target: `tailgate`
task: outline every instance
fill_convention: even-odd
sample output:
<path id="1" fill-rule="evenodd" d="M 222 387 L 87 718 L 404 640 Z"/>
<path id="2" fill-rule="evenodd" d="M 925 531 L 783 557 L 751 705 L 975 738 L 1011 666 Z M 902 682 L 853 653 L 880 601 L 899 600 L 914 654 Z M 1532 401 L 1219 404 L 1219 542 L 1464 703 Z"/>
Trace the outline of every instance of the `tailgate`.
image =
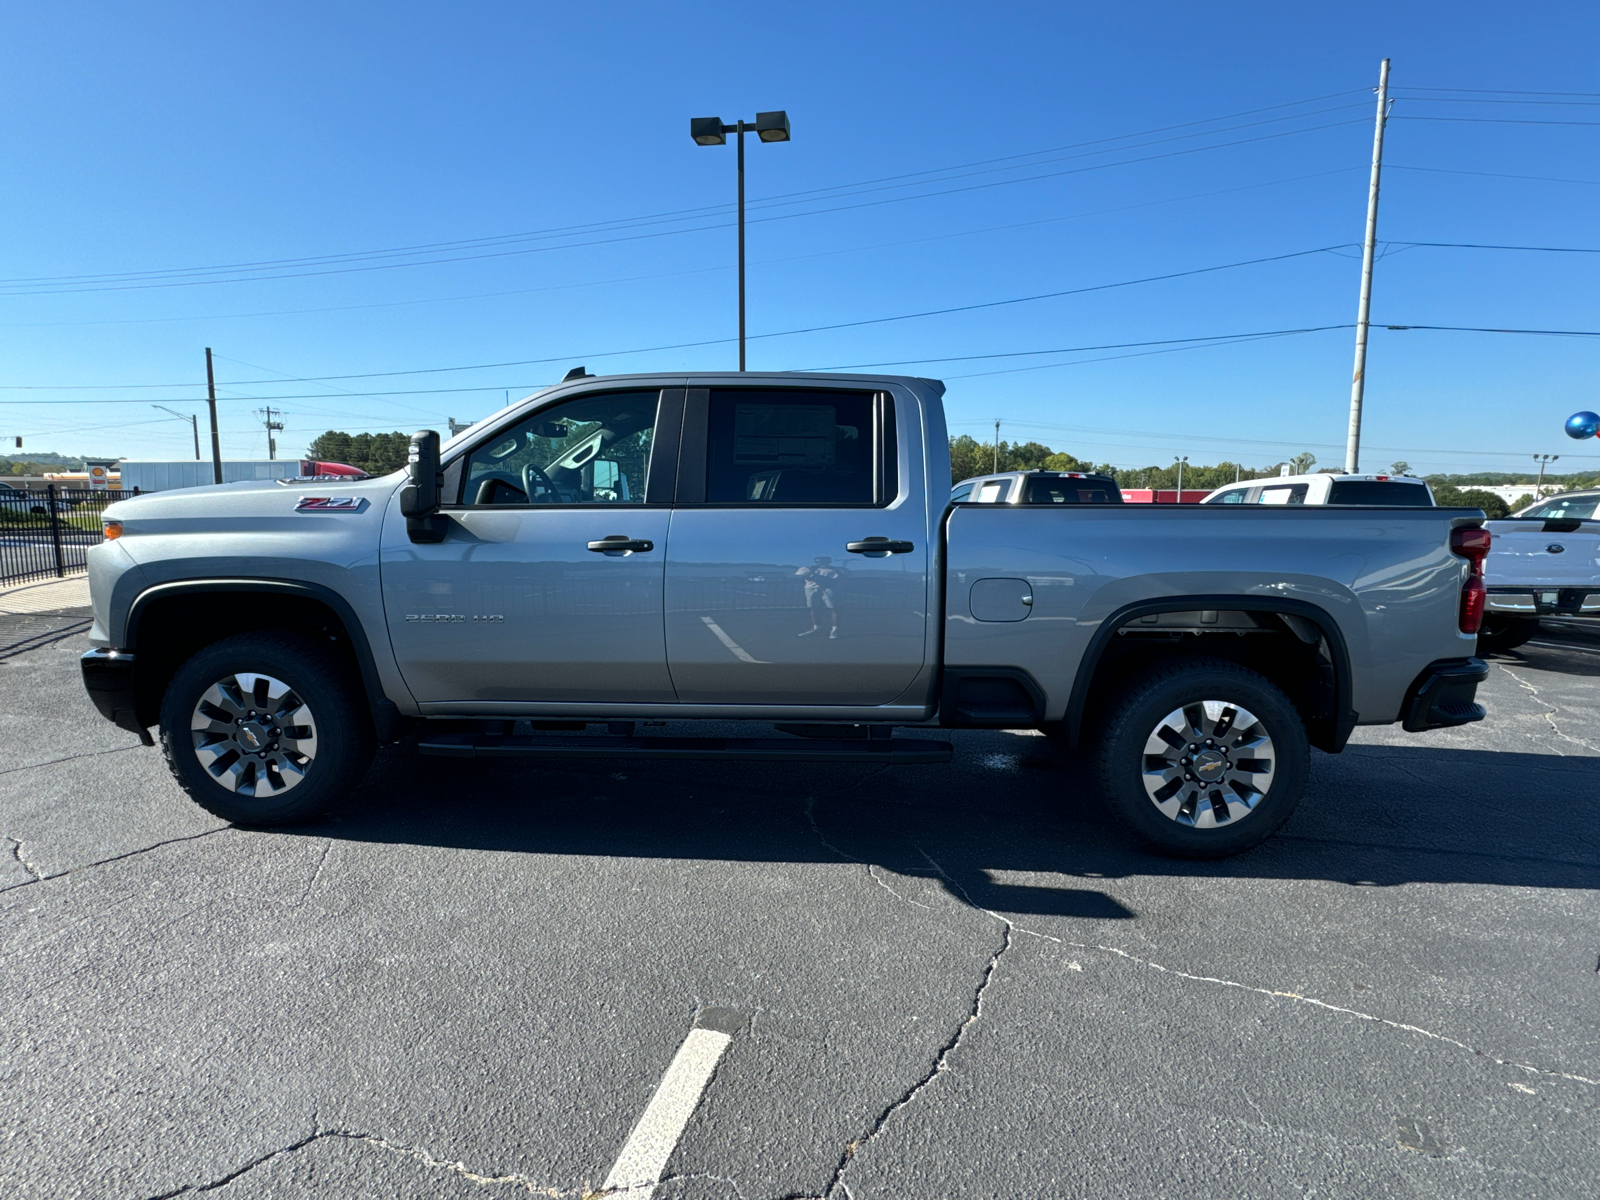
<path id="1" fill-rule="evenodd" d="M 1493 541 L 1485 565 L 1486 584 L 1491 588 L 1517 587 L 1562 588 L 1592 585 L 1600 589 L 1600 520 L 1510 520 L 1488 522 Z"/>

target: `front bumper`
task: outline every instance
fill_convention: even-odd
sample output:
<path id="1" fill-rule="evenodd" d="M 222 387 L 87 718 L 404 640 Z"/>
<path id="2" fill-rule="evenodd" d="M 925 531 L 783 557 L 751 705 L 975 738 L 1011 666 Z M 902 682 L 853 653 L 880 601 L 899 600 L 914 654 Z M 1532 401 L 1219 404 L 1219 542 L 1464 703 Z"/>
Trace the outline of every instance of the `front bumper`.
<path id="1" fill-rule="evenodd" d="M 86 652 L 79 658 L 86 691 L 100 713 L 119 727 L 138 734 L 148 746 L 154 741 L 137 716 L 134 673 L 137 659 L 133 653 L 97 647 Z"/>
<path id="2" fill-rule="evenodd" d="M 1492 587 L 1488 589 L 1487 608 L 1489 612 L 1512 616 L 1600 616 L 1600 589 L 1588 587 L 1536 588 L 1519 588 L 1513 589 Z"/>
<path id="3" fill-rule="evenodd" d="M 1475 702 L 1475 688 L 1487 678 L 1489 667 L 1483 659 L 1473 658 L 1441 660 L 1429 665 L 1412 685 L 1403 710 L 1403 728 L 1411 733 L 1462 725 L 1482 720 L 1486 714 L 1482 705 Z"/>

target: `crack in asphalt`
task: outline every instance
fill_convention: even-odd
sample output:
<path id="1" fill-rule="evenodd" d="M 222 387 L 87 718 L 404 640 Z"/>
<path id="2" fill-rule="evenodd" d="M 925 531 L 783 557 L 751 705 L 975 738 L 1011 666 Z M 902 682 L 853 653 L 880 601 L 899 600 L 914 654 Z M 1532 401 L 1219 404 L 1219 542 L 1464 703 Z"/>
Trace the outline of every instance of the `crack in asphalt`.
<path id="1" fill-rule="evenodd" d="M 476 1184 L 514 1186 L 536 1195 L 554 1198 L 569 1197 L 597 1197 L 605 1194 L 586 1188 L 566 1190 L 549 1187 L 530 1177 L 517 1173 L 492 1176 L 473 1171 L 460 1161 L 435 1158 L 425 1150 L 393 1142 L 359 1130 L 316 1130 L 292 1143 L 269 1152 L 217 1178 L 201 1183 L 191 1184 L 152 1196 L 147 1200 L 174 1200 L 178 1197 L 220 1190 L 265 1164 L 284 1155 L 294 1153 L 322 1140 L 335 1139 L 375 1147 L 396 1155 L 409 1158 L 431 1168 L 448 1170 Z"/>
<path id="2" fill-rule="evenodd" d="M 817 1197 L 792 1197 L 791 1200 L 832 1200 L 836 1195 L 851 1200 L 852 1194 L 843 1177 L 859 1152 L 881 1134 L 895 1114 L 912 1103 L 948 1069 L 950 1057 L 961 1045 L 970 1029 L 982 1016 L 984 996 L 994 977 L 1000 961 L 1013 944 L 1011 922 L 999 917 L 1003 925 L 1002 942 L 990 955 L 974 993 L 966 1016 L 936 1053 L 931 1068 L 908 1089 L 884 1108 L 867 1132 L 845 1146 L 827 1184 Z M 936 861 L 924 853 L 933 868 L 951 886 L 960 889 Z"/>
<path id="3" fill-rule="evenodd" d="M 120 753 L 143 748 L 139 742 L 130 745 L 103 750 L 65 756 L 57 759 L 0 770 L 0 776 L 18 772 L 34 770 L 71 761 Z"/>
<path id="4" fill-rule="evenodd" d="M 296 906 L 298 908 L 305 905 L 319 877 L 331 851 L 332 839 L 326 839 L 316 865 Z"/>
<path id="5" fill-rule="evenodd" d="M 935 869 L 977 909 L 1002 922 L 1011 930 L 1062 946 L 1084 950 L 1096 950 L 1180 979 L 1254 993 L 1268 998 L 1286 1000 L 1410 1033 L 1452 1046 L 1498 1065 L 1540 1076 L 1600 1087 L 1600 1080 L 1502 1058 L 1464 1042 L 1419 1026 L 1364 1012 L 1291 991 L 1266 988 L 1213 976 L 1198 975 L 1158 963 L 1113 946 L 1078 942 L 1037 931 L 1018 924 L 1003 914 L 979 907 L 965 891 L 935 863 Z"/>
<path id="6" fill-rule="evenodd" d="M 881 888 L 905 904 L 930 911 L 930 906 L 904 896 L 887 883 L 877 872 L 876 865 L 849 854 L 828 839 L 821 830 L 815 814 L 816 796 L 809 796 L 806 801 L 804 812 L 813 832 L 822 845 L 845 861 L 864 866 L 870 878 Z M 841 791 L 847 791 L 866 782 L 870 777 L 888 768 L 881 767 Z M 839 792 L 833 792 L 826 795 L 835 795 Z"/>
<path id="7" fill-rule="evenodd" d="M 728 1185 L 739 1200 L 744 1200 L 744 1194 L 734 1178 L 720 1176 L 706 1172 L 692 1172 L 688 1173 L 664 1175 L 657 1183 L 657 1188 L 672 1182 L 706 1180 Z M 602 1195 L 609 1195 L 613 1193 L 602 1193 Z"/>
<path id="8" fill-rule="evenodd" d="M 1564 732 L 1553 718 L 1562 710 L 1541 695 L 1538 687 L 1520 676 L 1502 663 L 1494 663 L 1545 708 L 1544 717 L 1554 734 L 1561 739 L 1583 747 L 1591 752 L 1600 753 L 1600 748 L 1583 739 Z"/>
<path id="9" fill-rule="evenodd" d="M 11 844 L 13 857 L 32 878 L 31 882 L 38 882 L 47 877 L 23 855 L 23 843 L 18 839 L 5 835 L 0 835 L 6 841 Z"/>
<path id="10" fill-rule="evenodd" d="M 114 856 L 73 866 L 52 874 L 35 872 L 35 878 L 0 888 L 0 894 L 35 885 L 43 882 L 57 880 L 78 872 L 134 858 L 167 846 L 198 840 L 220 833 L 232 831 L 235 826 L 227 825 L 204 831 L 200 833 L 167 839 Z M 20 848 L 21 843 L 12 838 L 6 838 L 11 841 Z"/>

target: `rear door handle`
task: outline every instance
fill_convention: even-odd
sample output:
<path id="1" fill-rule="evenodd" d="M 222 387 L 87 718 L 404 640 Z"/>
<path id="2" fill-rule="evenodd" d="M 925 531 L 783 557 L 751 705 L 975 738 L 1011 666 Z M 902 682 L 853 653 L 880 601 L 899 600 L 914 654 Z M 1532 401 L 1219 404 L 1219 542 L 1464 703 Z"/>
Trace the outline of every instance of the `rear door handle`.
<path id="1" fill-rule="evenodd" d="M 911 541 L 896 540 L 880 537 L 870 537 L 865 539 L 847 543 L 846 551 L 877 557 L 892 554 L 913 552 L 915 546 Z"/>
<path id="2" fill-rule="evenodd" d="M 641 539 L 632 539 L 624 535 L 610 535 L 603 539 L 587 542 L 587 549 L 592 552 L 611 553 L 647 552 L 654 549 L 653 541 Z"/>

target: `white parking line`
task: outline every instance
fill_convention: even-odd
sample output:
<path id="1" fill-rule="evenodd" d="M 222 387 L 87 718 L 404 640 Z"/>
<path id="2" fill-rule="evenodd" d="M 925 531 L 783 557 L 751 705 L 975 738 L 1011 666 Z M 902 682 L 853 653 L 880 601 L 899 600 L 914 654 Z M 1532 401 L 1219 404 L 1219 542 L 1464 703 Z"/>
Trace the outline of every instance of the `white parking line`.
<path id="1" fill-rule="evenodd" d="M 702 1009 L 617 1158 L 602 1187 L 604 1194 L 635 1200 L 649 1200 L 719 1060 L 744 1020 L 734 1009 Z"/>

